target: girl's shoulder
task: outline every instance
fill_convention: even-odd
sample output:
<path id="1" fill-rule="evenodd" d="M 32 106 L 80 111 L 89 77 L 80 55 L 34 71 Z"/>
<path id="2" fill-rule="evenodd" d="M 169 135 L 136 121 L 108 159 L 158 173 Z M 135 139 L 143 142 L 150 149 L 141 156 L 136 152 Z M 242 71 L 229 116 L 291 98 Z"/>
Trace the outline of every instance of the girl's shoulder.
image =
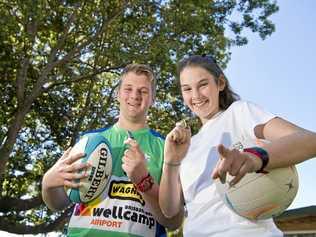
<path id="1" fill-rule="evenodd" d="M 243 100 L 239 100 L 234 102 L 227 108 L 227 111 L 238 112 L 248 111 L 249 110 L 262 108 L 260 106 L 250 101 Z"/>

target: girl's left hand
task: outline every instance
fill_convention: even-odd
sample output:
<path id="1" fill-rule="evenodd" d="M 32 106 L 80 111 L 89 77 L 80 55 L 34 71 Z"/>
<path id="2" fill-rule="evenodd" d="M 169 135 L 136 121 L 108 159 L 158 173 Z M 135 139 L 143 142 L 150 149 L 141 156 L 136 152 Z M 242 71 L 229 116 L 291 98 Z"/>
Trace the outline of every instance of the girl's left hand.
<path id="1" fill-rule="evenodd" d="M 226 172 L 235 177 L 230 181 L 229 185 L 232 186 L 239 182 L 244 176 L 248 173 L 254 172 L 260 169 L 262 163 L 261 159 L 254 155 L 253 154 L 237 150 L 238 149 L 229 149 L 221 144 L 218 146 L 218 150 L 220 157 L 212 173 L 212 179 L 220 178 L 221 182 L 226 182 Z"/>

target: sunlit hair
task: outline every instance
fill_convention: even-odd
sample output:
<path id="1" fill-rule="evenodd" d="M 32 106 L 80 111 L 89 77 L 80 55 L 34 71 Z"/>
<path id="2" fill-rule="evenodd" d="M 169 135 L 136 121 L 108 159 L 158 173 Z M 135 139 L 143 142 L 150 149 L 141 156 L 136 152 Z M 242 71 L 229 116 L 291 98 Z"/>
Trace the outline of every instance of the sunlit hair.
<path id="1" fill-rule="evenodd" d="M 212 75 L 214 76 L 216 84 L 218 84 L 220 76 L 222 76 L 225 80 L 225 86 L 224 90 L 220 91 L 219 96 L 219 107 L 221 110 L 225 110 L 235 101 L 240 99 L 239 95 L 234 92 L 231 88 L 229 84 L 229 82 L 221 69 L 214 58 L 212 56 L 202 55 L 204 56 L 198 55 L 194 55 L 183 59 L 183 60 L 178 63 L 177 68 L 177 74 L 180 78 L 180 73 L 187 67 L 200 67 L 206 70 Z"/>
<path id="2" fill-rule="evenodd" d="M 135 73 L 137 75 L 145 75 L 151 83 L 152 95 L 154 101 L 156 94 L 156 79 L 153 71 L 148 65 L 142 64 L 133 63 L 128 65 L 124 68 L 122 73 L 120 79 L 119 83 L 118 88 L 119 89 L 122 83 L 124 76 L 131 72 Z"/>

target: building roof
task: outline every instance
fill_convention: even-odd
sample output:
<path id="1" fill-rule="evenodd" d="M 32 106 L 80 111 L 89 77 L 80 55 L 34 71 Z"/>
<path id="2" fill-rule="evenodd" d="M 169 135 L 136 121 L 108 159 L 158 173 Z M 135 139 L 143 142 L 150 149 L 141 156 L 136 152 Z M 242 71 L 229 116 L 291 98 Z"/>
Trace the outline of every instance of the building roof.
<path id="1" fill-rule="evenodd" d="M 282 221 L 294 219 L 306 217 L 316 217 L 316 206 L 309 206 L 305 207 L 288 210 L 281 214 L 281 215 L 274 218 L 275 221 Z"/>

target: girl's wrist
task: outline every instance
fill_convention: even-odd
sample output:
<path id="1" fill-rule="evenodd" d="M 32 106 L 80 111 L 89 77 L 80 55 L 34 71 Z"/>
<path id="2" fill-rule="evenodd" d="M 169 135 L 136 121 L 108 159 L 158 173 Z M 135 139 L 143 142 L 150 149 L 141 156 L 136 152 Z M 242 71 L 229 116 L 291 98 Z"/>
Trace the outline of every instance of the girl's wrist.
<path id="1" fill-rule="evenodd" d="M 164 160 L 164 165 L 166 166 L 175 167 L 179 167 L 181 165 L 181 161 L 170 161 Z"/>
<path id="2" fill-rule="evenodd" d="M 250 147 L 252 148 L 247 148 L 243 150 L 245 152 L 249 154 L 254 158 L 255 164 L 255 172 L 258 173 L 266 173 L 265 169 L 269 162 L 269 156 L 268 152 L 264 149 L 260 147 Z"/>

